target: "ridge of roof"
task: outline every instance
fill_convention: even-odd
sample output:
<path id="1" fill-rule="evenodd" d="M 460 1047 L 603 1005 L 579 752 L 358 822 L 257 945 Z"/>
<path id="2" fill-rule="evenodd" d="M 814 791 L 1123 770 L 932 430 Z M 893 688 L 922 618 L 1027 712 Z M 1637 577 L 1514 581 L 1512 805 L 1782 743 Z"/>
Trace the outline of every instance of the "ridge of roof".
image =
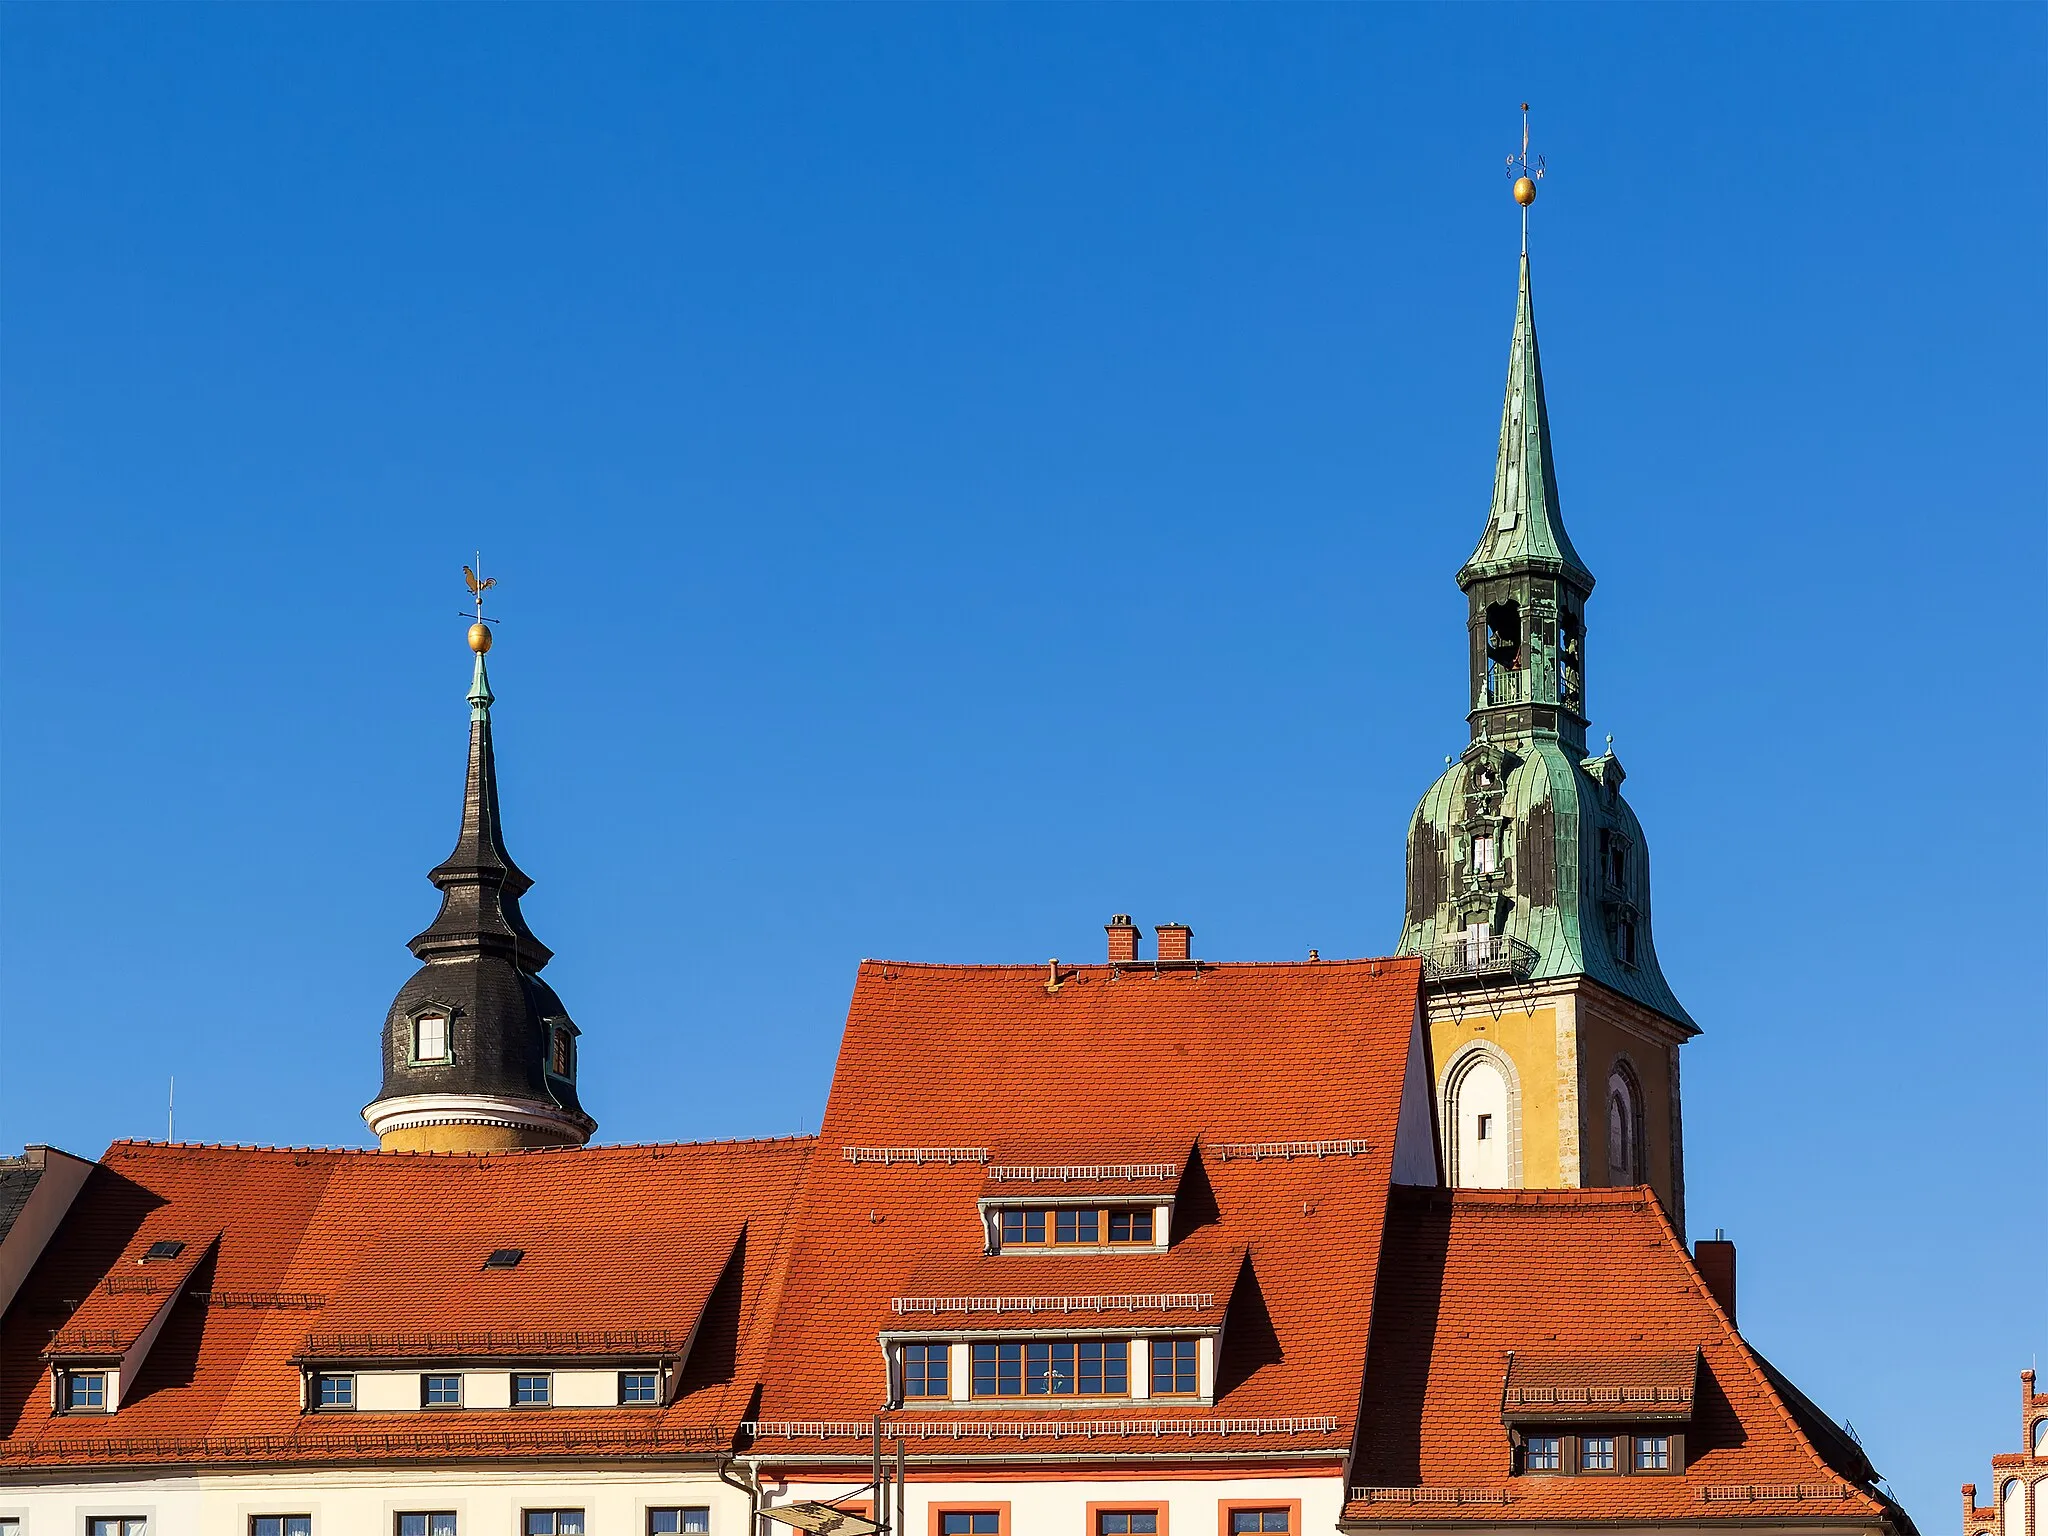
<path id="1" fill-rule="evenodd" d="M 1118 962 L 1056 960 L 1062 972 L 1101 972 L 1130 971 L 1165 974 L 1183 971 L 1256 970 L 1338 970 L 1359 967 L 1420 968 L 1420 957 L 1396 956 L 1361 956 L 1292 960 L 1215 960 L 1203 958 L 1160 962 L 1142 959 Z M 957 974 L 1010 973 L 1043 977 L 1048 962 L 965 963 L 919 961 L 866 957 L 858 963 L 862 970 L 872 967 Z"/>
<path id="2" fill-rule="evenodd" d="M 156 1141 L 144 1138 L 120 1138 L 109 1144 L 105 1157 L 141 1149 L 159 1152 L 353 1157 L 394 1161 L 408 1159 L 440 1161 L 550 1157 L 572 1154 L 613 1155 L 622 1153 L 809 1145 L 819 1142 L 817 1133 L 801 1135 L 719 1138 L 690 1141 L 656 1141 L 498 1149 L 487 1152 L 389 1149 L 340 1146 L 278 1146 L 255 1144 Z"/>

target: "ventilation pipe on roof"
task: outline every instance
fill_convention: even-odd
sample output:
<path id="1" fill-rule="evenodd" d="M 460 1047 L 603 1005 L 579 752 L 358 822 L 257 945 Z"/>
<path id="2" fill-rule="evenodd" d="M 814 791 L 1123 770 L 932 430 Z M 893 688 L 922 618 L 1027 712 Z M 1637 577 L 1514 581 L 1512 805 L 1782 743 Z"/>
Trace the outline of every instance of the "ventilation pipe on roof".
<path id="1" fill-rule="evenodd" d="M 1192 929 L 1186 925 L 1178 923 L 1158 924 L 1155 930 L 1158 946 L 1158 959 L 1162 962 L 1184 962 L 1190 959 Z"/>
<path id="2" fill-rule="evenodd" d="M 1713 1239 L 1698 1240 L 1694 1247 L 1695 1265 L 1703 1281 L 1732 1324 L 1736 1324 L 1736 1254 L 1734 1242 L 1725 1239 L 1722 1229 L 1717 1228 Z"/>
<path id="3" fill-rule="evenodd" d="M 1107 939 L 1107 958 L 1110 964 L 1135 962 L 1142 930 L 1135 925 L 1128 914 L 1115 914 L 1105 928 Z"/>

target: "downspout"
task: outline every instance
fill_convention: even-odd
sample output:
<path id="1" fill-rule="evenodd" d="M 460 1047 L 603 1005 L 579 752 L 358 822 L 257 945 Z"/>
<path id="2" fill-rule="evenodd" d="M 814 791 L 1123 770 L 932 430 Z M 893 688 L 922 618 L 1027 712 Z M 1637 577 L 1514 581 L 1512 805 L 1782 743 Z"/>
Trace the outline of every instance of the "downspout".
<path id="1" fill-rule="evenodd" d="M 728 1470 L 736 1464 L 736 1458 L 729 1456 L 721 1459 L 717 1472 L 720 1481 L 749 1496 L 749 1515 L 747 1529 L 748 1536 L 758 1536 L 760 1529 L 760 1483 L 757 1466 L 749 1465 L 747 1469 L 747 1482 L 738 1482 L 728 1475 Z"/>

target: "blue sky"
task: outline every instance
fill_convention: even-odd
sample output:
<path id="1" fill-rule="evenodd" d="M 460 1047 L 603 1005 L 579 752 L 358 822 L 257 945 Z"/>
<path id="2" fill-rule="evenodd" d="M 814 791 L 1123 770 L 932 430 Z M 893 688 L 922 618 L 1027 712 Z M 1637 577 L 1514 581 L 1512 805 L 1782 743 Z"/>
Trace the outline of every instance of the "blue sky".
<path id="1" fill-rule="evenodd" d="M 2015 1374 L 2043 1344 L 2043 917 L 2032 814 L 2042 758 L 2045 10 L 2039 7 L 1450 8 L 14 7 L 0 13 L 4 818 L 1 1135 L 93 1152 L 118 1135 L 160 1135 L 173 1073 L 181 1137 L 238 1142 L 361 1143 L 380 1026 L 455 827 L 466 721 L 459 565 L 478 547 L 503 584 L 493 675 L 509 844 L 538 883 L 526 907 L 585 1035 L 584 1092 L 608 1140 L 715 1137 L 816 1127 L 856 959 L 1092 958 L 1111 912 L 1187 921 L 1212 959 L 1384 953 L 1398 938 L 1406 818 L 1462 732 L 1462 602 L 1451 579 L 1484 518 L 1513 300 L 1516 223 L 1501 169 L 1526 98 L 1551 168 L 1535 223 L 1536 292 L 1566 519 L 1601 583 L 1589 613 L 1589 695 L 1653 843 L 1659 953 L 1705 1035 L 1685 1053 L 1689 1214 L 1739 1240 L 1746 1331 L 1867 1445 L 1930 1535 L 1956 1529 L 1955 1488 L 2013 1443 Z"/>

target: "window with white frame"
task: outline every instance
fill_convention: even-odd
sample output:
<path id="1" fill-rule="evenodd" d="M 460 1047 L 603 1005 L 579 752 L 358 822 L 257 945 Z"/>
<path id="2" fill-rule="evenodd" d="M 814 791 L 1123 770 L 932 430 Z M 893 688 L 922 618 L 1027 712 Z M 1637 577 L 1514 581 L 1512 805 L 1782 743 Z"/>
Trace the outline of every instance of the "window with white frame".
<path id="1" fill-rule="evenodd" d="M 413 1021 L 413 1059 L 418 1062 L 445 1061 L 448 1057 L 448 1019 L 442 1014 L 423 1014 Z"/>

